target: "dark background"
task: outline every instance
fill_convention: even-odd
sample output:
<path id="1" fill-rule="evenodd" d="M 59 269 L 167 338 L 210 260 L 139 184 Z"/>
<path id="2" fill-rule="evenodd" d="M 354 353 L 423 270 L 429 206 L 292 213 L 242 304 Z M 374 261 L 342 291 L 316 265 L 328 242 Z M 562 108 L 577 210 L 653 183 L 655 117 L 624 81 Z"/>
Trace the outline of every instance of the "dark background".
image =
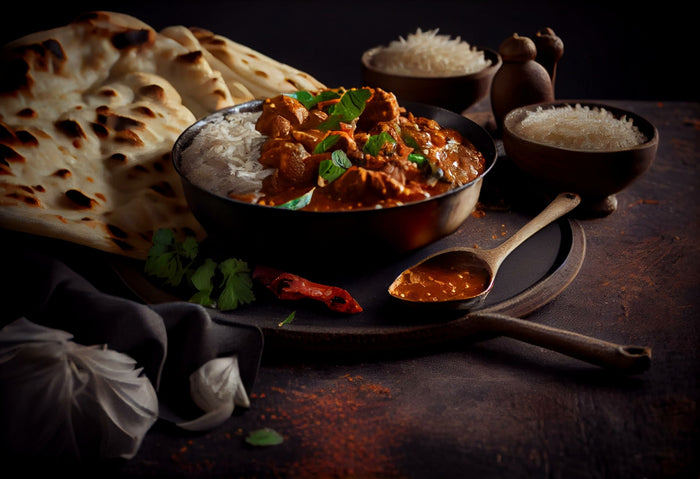
<path id="1" fill-rule="evenodd" d="M 363 51 L 374 46 L 384 44 L 421 28 L 425 30 L 439 28 L 441 34 L 459 36 L 471 44 L 497 49 L 502 41 L 514 33 L 532 37 L 539 28 L 551 27 L 564 40 L 565 52 L 559 65 L 555 95 L 561 99 L 602 99 L 681 100 L 698 101 L 697 78 L 693 65 L 698 59 L 694 17 L 689 8 L 676 1 L 650 2 L 576 2 L 487 0 L 361 1 L 348 2 L 272 0 L 268 1 L 138 1 L 117 1 L 88 1 L 44 3 L 16 2 L 8 14 L 7 5 L 0 21 L 0 39 L 3 44 L 25 34 L 66 24 L 83 10 L 111 10 L 133 15 L 157 29 L 176 24 L 206 28 L 313 75 L 328 86 L 357 86 L 360 82 L 360 58 Z"/>

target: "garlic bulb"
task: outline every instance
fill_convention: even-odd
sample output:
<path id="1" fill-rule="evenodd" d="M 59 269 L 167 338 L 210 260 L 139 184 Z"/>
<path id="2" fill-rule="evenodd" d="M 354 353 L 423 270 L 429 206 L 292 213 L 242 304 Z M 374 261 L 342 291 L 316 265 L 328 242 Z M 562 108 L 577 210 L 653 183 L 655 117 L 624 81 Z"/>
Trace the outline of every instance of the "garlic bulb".
<path id="1" fill-rule="evenodd" d="M 193 400 L 205 413 L 198 418 L 191 421 L 177 423 L 180 428 L 195 431 L 208 430 L 217 427 L 230 417 L 236 406 L 249 407 L 250 403 L 240 375 L 237 356 L 213 358 L 190 375 L 190 393 Z"/>
<path id="2" fill-rule="evenodd" d="M 0 415 L 2 448 L 24 457 L 59 457 L 63 460 L 105 458 L 132 458 L 137 452 L 143 438 L 158 417 L 158 401 L 154 388 L 131 356 L 100 346 L 84 346 L 73 342 L 71 333 L 42 326 L 21 317 L 0 330 Z"/>

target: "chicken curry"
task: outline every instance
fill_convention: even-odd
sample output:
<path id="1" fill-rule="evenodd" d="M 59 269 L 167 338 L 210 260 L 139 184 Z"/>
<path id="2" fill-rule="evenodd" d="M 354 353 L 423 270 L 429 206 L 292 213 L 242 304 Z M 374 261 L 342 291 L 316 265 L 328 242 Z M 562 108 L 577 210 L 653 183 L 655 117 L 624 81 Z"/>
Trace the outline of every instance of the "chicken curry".
<path id="1" fill-rule="evenodd" d="M 347 89 L 326 89 L 317 93 L 301 92 L 281 95 L 264 100 L 256 129 L 268 138 L 263 145 L 259 162 L 275 171 L 264 180 L 261 195 L 254 201 L 264 205 L 316 211 L 345 210 L 394 206 L 429 198 L 470 182 L 484 172 L 485 160 L 482 154 L 456 130 L 443 128 L 434 120 L 415 116 L 399 105 L 394 95 L 380 89 L 369 88 Z"/>

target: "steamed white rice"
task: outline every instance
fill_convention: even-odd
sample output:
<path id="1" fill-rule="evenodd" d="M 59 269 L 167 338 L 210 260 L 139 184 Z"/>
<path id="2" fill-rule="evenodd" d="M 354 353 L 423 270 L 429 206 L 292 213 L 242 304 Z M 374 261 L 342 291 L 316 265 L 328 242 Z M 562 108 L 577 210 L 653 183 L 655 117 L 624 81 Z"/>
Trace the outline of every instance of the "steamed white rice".
<path id="1" fill-rule="evenodd" d="M 255 124 L 261 112 L 245 112 L 227 115 L 223 121 L 209 123 L 202 128 L 193 141 L 182 153 L 181 170 L 195 185 L 222 196 L 252 194 L 257 195 L 260 191 L 263 179 L 274 172 L 274 168 L 266 168 L 258 161 L 263 143 L 268 139 L 255 129 Z"/>
<path id="2" fill-rule="evenodd" d="M 545 108 L 539 107 L 535 110 L 527 112 L 523 119 L 513 128 L 514 132 L 525 138 L 541 143 L 559 147 L 584 150 L 617 150 L 629 148 L 646 142 L 647 138 L 638 128 L 630 118 L 625 117 L 617 118 L 609 111 L 604 108 L 584 106 L 577 104 L 575 106 L 565 105 L 552 108 Z"/>
<path id="3" fill-rule="evenodd" d="M 419 27 L 416 32 L 409 35 L 405 38 L 401 37 L 380 49 L 373 59 L 373 63 L 375 67 L 387 73 L 410 76 L 431 77 L 459 76 L 475 73 L 489 66 L 491 62 L 485 58 L 483 51 L 478 50 L 460 37 L 452 38 L 447 35 L 438 35 L 438 29 L 423 32 Z"/>

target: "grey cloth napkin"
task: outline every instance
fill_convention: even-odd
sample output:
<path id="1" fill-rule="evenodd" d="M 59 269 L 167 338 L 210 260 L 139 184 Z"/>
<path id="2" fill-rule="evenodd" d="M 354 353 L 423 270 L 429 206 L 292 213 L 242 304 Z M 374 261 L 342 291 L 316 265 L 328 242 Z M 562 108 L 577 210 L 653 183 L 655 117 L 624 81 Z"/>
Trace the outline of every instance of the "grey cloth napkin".
<path id="1" fill-rule="evenodd" d="M 185 302 L 176 302 L 154 305 L 148 305 L 98 289 L 94 284 L 55 255 L 43 253 L 31 242 L 27 246 L 21 239 L 13 241 L 12 234 L 0 230 L 7 255 L 3 262 L 0 285 L 0 328 L 22 317 L 41 325 L 71 333 L 76 343 L 87 345 L 105 345 L 110 349 L 126 354 L 135 359 L 157 391 L 161 419 L 174 422 L 193 419 L 202 413 L 193 403 L 189 394 L 189 375 L 212 358 L 237 355 L 242 382 L 249 394 L 253 389 L 262 356 L 263 338 L 260 328 L 234 323 L 223 313 Z M 101 257 L 98 253 L 88 252 L 82 260 L 88 262 Z"/>

